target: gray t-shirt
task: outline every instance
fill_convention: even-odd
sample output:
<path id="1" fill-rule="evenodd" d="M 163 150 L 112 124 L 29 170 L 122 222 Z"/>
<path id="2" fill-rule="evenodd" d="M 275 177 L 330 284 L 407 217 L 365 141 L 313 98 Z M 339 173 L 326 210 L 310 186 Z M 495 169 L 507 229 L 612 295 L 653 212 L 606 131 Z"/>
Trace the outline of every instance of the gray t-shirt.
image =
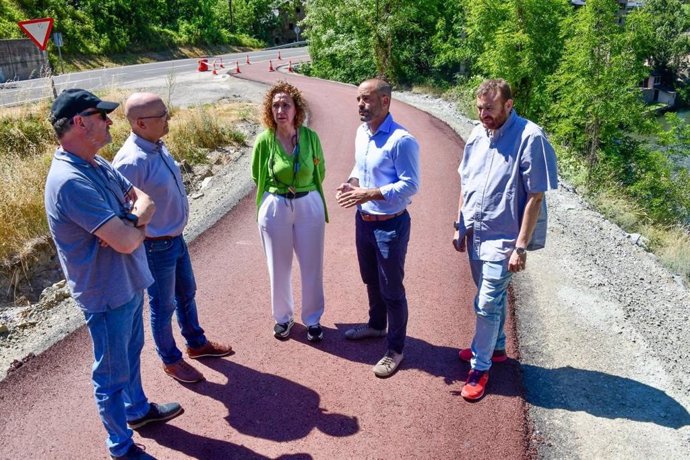
<path id="1" fill-rule="evenodd" d="M 94 232 L 112 218 L 121 216 L 129 210 L 131 205 L 125 196 L 133 185 L 112 167 L 108 162 L 99 156 L 95 158 L 98 168 L 80 158 L 59 148 L 54 155 L 46 182 L 45 205 L 49 228 L 56 245 L 58 256 L 72 295 L 81 309 L 91 313 L 103 312 L 119 307 L 129 301 L 137 293 L 153 283 L 143 245 L 131 254 L 120 253 L 109 247 L 102 247 Z"/>

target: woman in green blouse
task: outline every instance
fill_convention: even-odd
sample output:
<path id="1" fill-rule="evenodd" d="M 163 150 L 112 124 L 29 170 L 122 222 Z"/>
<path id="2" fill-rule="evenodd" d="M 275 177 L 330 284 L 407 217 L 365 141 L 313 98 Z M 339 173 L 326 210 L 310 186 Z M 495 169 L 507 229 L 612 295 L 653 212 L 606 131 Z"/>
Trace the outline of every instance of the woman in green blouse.
<path id="1" fill-rule="evenodd" d="M 258 135 L 254 145 L 252 163 L 252 177 L 257 186 L 257 196 L 258 224 L 269 271 L 273 317 L 275 321 L 274 336 L 279 339 L 287 339 L 294 322 L 294 307 L 291 283 L 291 269 L 294 250 L 299 263 L 302 285 L 302 321 L 307 328 L 307 339 L 315 343 L 323 338 L 320 320 L 324 310 L 323 267 L 323 256 L 325 223 L 328 219 L 322 184 L 325 174 L 325 164 L 320 140 L 315 132 L 302 125 L 306 115 L 306 104 L 299 90 L 287 82 L 279 81 L 271 87 L 264 98 L 262 120 L 267 129 Z"/>

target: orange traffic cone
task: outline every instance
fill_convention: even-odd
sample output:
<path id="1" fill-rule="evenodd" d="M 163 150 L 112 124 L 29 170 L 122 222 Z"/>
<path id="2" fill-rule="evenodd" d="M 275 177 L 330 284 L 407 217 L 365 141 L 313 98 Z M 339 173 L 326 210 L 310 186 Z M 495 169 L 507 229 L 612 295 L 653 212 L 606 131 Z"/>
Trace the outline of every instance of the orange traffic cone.
<path id="1" fill-rule="evenodd" d="M 246 64 L 250 65 L 251 63 L 248 55 L 246 55 Z"/>
<path id="2" fill-rule="evenodd" d="M 216 63 L 216 59 L 215 58 L 212 62 L 212 69 L 213 67 L 212 73 L 213 75 L 217 75 Z"/>
<path id="3" fill-rule="evenodd" d="M 269 72 L 273 72 L 275 71 L 272 65 L 272 63 L 270 59 L 269 62 Z"/>
<path id="4" fill-rule="evenodd" d="M 278 52 L 278 60 L 282 60 L 281 56 L 281 52 L 279 50 Z"/>
<path id="5" fill-rule="evenodd" d="M 288 72 L 293 72 L 292 66 L 291 63 L 291 59 L 289 62 L 288 68 Z"/>
<path id="6" fill-rule="evenodd" d="M 220 60 L 219 66 L 220 68 L 224 68 L 222 57 L 218 59 Z"/>
<path id="7" fill-rule="evenodd" d="M 238 61 L 236 61 L 236 68 L 235 73 L 239 74 L 240 73 L 241 73 Z"/>

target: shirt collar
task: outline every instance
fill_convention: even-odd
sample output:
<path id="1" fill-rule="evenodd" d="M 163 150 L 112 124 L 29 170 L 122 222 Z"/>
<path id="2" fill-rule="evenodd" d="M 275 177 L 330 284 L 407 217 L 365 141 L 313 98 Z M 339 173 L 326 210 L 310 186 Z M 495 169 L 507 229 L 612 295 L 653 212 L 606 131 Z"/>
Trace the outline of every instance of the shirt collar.
<path id="1" fill-rule="evenodd" d="M 139 136 L 133 132 L 131 132 L 130 137 L 136 145 L 144 151 L 148 153 L 160 153 L 164 144 L 163 140 L 159 140 L 156 142 L 151 142 Z"/>
<path id="2" fill-rule="evenodd" d="M 514 123 L 517 118 L 517 115 L 514 109 L 512 109 L 508 117 L 502 126 L 492 132 L 490 130 L 486 130 L 487 136 L 491 139 L 499 139 L 505 132 L 509 130 Z"/>
<path id="3" fill-rule="evenodd" d="M 55 158 L 59 160 L 74 164 L 74 165 L 82 167 L 89 167 L 93 166 L 90 163 L 74 154 L 65 150 L 62 146 L 57 148 L 55 154 Z"/>
<path id="4" fill-rule="evenodd" d="M 378 128 L 376 132 L 373 133 L 371 132 L 367 123 L 365 123 L 365 128 L 370 137 L 372 137 L 379 133 L 384 133 L 388 134 L 391 130 L 391 128 L 393 121 L 392 115 L 389 112 L 384 120 Z"/>

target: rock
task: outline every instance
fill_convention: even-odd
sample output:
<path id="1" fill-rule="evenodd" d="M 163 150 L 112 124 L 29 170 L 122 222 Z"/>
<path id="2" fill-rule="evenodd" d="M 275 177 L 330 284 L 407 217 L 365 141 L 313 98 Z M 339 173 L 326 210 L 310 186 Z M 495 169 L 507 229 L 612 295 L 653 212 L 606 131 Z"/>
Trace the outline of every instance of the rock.
<path id="1" fill-rule="evenodd" d="M 210 182 L 212 181 L 213 177 L 207 177 L 203 179 L 200 189 L 202 190 L 209 186 Z"/>
<path id="2" fill-rule="evenodd" d="M 45 309 L 49 309 L 53 308 L 66 299 L 70 297 L 70 293 L 65 281 L 66 280 L 61 280 L 61 281 L 45 289 L 41 294 L 39 301 L 39 308 Z"/>
<path id="3" fill-rule="evenodd" d="M 647 250 L 650 242 L 649 239 L 638 233 L 627 234 L 626 232 L 626 237 L 632 241 L 635 244 L 641 247 L 646 250 Z"/>
<path id="4" fill-rule="evenodd" d="M 197 192 L 191 195 L 192 200 L 193 199 L 198 199 L 204 196 L 204 193 L 202 192 Z"/>
<path id="5" fill-rule="evenodd" d="M 8 327 L 6 324 L 2 323 L 0 323 L 0 334 L 2 335 L 7 334 L 10 332 Z"/>

